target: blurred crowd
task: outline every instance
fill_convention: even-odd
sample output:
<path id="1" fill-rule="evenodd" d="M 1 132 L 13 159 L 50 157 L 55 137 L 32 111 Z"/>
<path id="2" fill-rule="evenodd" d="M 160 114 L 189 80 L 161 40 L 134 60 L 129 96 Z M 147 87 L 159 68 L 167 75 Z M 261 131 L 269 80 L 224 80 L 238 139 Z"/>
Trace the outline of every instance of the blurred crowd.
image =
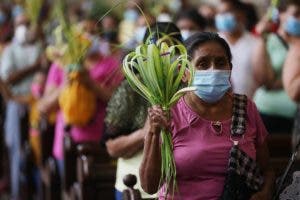
<path id="1" fill-rule="evenodd" d="M 269 133 L 274 134 L 294 134 L 293 143 L 297 142 L 300 116 L 297 111 L 297 104 L 300 99 L 299 65 L 300 31 L 300 2 L 296 0 L 283 0 L 274 5 L 269 2 L 269 6 L 262 15 L 257 12 L 257 7 L 251 1 L 221 0 L 216 3 L 200 3 L 194 4 L 187 1 L 172 0 L 155 3 L 139 0 L 127 1 L 115 7 L 112 3 L 106 4 L 101 1 L 69 1 L 65 12 L 71 24 L 77 26 L 91 44 L 84 55 L 82 66 L 86 71 L 80 78 L 91 90 L 97 98 L 96 111 L 90 123 L 85 126 L 72 126 L 70 132 L 73 140 L 78 143 L 86 141 L 105 144 L 110 155 L 118 159 L 118 165 L 116 190 L 120 192 L 125 188 L 120 178 L 128 173 L 128 169 L 137 171 L 141 156 L 135 154 L 142 151 L 143 134 L 133 138 L 122 138 L 121 142 L 114 139 L 124 136 L 108 136 L 105 123 L 113 119 L 106 118 L 106 108 L 115 90 L 123 84 L 122 61 L 124 56 L 145 40 L 144 36 L 148 27 L 158 22 L 174 22 L 179 28 L 183 41 L 195 33 L 205 31 L 216 32 L 228 42 L 233 55 L 233 65 L 231 79 L 232 88 L 235 93 L 245 94 L 254 101 Z M 9 195 L 12 199 L 21 199 L 21 185 L 28 181 L 23 177 L 22 170 L 25 143 L 32 150 L 34 163 L 32 170 L 33 187 L 38 195 L 40 178 L 41 158 L 40 125 L 41 118 L 54 127 L 53 156 L 57 162 L 60 176 L 64 177 L 63 136 L 67 128 L 60 107 L 59 96 L 69 82 L 67 68 L 64 63 L 65 41 L 58 17 L 54 11 L 55 3 L 44 0 L 39 15 L 38 23 L 33 26 L 23 1 L 0 1 L 0 89 L 1 95 L 0 132 L 0 197 L 10 186 Z M 141 113 L 142 123 L 145 116 Z M 121 150 L 123 144 L 129 144 Z M 114 107 L 116 114 L 119 107 Z M 8 166 L 10 171 L 6 174 Z M 105 12 L 112 8 L 111 12 Z"/>

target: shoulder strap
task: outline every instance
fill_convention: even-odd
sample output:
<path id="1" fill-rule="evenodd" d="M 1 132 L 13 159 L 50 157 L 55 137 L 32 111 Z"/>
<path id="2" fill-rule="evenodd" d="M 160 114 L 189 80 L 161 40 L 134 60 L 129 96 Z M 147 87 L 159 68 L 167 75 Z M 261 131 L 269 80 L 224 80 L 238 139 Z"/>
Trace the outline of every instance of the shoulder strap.
<path id="1" fill-rule="evenodd" d="M 245 133 L 246 127 L 247 106 L 247 97 L 246 95 L 234 94 L 233 105 L 233 112 L 231 126 L 231 135 L 236 136 L 241 136 Z"/>
<path id="2" fill-rule="evenodd" d="M 289 48 L 288 44 L 277 32 L 276 35 L 278 39 L 279 39 L 282 44 L 286 49 L 287 51 Z"/>

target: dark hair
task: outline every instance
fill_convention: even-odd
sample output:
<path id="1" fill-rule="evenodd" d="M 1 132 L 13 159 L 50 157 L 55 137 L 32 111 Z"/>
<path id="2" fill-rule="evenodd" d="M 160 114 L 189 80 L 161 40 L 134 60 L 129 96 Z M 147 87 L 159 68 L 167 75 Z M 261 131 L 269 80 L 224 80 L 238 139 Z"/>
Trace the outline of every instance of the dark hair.
<path id="1" fill-rule="evenodd" d="M 109 30 L 111 31 L 105 31 L 100 34 L 101 38 L 109 42 L 116 43 L 118 42 L 118 38 L 117 35 L 118 37 L 118 32 L 114 30 Z"/>
<path id="2" fill-rule="evenodd" d="M 194 34 L 186 40 L 185 41 L 185 45 L 187 49 L 188 55 L 191 59 L 192 57 L 194 52 L 196 48 L 197 48 L 201 45 L 207 42 L 215 42 L 217 43 L 224 48 L 225 52 L 229 62 L 230 62 L 230 65 L 232 65 L 231 63 L 232 59 L 232 55 L 228 43 L 216 33 L 210 32 L 199 32 Z"/>
<path id="3" fill-rule="evenodd" d="M 194 22 L 199 28 L 204 30 L 206 27 L 206 21 L 204 17 L 200 14 L 199 14 L 197 10 L 193 9 L 188 9 L 190 10 L 184 10 L 186 11 L 179 12 L 176 18 L 176 22 L 177 22 L 182 19 L 188 19 Z"/>
<path id="4" fill-rule="evenodd" d="M 183 40 L 179 29 L 174 23 L 170 22 L 157 22 L 150 26 L 151 34 L 150 36 L 150 32 L 149 29 L 147 29 L 143 39 L 143 42 L 146 44 L 150 37 L 150 40 L 156 41 L 165 35 L 169 35 L 175 41 L 179 41 L 177 42 L 183 43 Z"/>
<path id="5" fill-rule="evenodd" d="M 221 0 L 222 3 L 228 3 L 232 6 L 234 10 L 241 12 L 243 12 L 247 9 L 245 3 L 244 3 L 239 0 Z"/>
<path id="6" fill-rule="evenodd" d="M 257 23 L 259 19 L 257 13 L 256 9 L 253 3 L 243 3 L 245 4 L 244 8 L 245 6 L 246 23 L 246 29 L 251 32 Z"/>
<path id="7" fill-rule="evenodd" d="M 283 1 L 279 1 L 279 5 L 278 8 L 280 12 L 282 12 L 286 11 L 286 9 L 290 6 L 295 6 L 300 7 L 300 1 L 298 0 L 281 0 Z"/>

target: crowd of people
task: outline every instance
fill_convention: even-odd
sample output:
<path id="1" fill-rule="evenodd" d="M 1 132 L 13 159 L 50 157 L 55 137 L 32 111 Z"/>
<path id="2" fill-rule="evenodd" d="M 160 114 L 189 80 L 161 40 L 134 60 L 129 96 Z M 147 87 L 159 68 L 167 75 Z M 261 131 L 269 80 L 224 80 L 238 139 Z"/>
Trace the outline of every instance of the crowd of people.
<path id="1" fill-rule="evenodd" d="M 198 3 L 198 7 L 183 0 L 176 9 L 163 4 L 154 11 L 148 7 L 144 1 L 137 0 L 124 3 L 122 13 L 117 13 L 114 9 L 100 16 L 92 15 L 93 1 L 70 2 L 66 12 L 72 25 L 78 27 L 91 44 L 84 54 L 82 65 L 84 73 L 80 74 L 80 80 L 96 97 L 96 110 L 90 122 L 84 126 L 72 125 L 69 131 L 74 142 L 93 142 L 105 146 L 109 155 L 117 160 L 115 191 L 115 200 L 122 200 L 122 192 L 126 187 L 123 183 L 123 177 L 130 173 L 137 176 L 137 187 L 145 199 L 173 199 L 186 199 L 213 200 L 220 199 L 223 193 L 229 154 L 232 145 L 232 138 L 237 133 L 235 121 L 236 115 L 235 104 L 245 104 L 241 121 L 239 146 L 251 159 L 256 160 L 261 171 L 264 181 L 259 190 L 252 194 L 251 200 L 271 200 L 275 177 L 269 162 L 267 139 L 270 134 L 292 134 L 294 147 L 300 138 L 300 111 L 297 106 L 300 100 L 300 2 L 296 0 L 283 0 L 272 6 L 261 17 L 257 12 L 254 4 L 238 0 L 221 0 L 216 4 Z M 54 9 L 51 1 L 45 1 L 40 11 L 38 26 L 33 26 L 22 1 L 8 2 L 0 2 L 0 81 L 1 103 L 0 124 L 1 128 L 0 143 L 0 198 L 10 185 L 9 198 L 16 200 L 21 199 L 21 185 L 27 181 L 22 175 L 22 168 L 24 160 L 23 144 L 28 143 L 34 154 L 33 182 L 37 195 L 39 190 L 41 160 L 40 121 L 46 119 L 48 123 L 54 126 L 54 140 L 52 150 L 61 179 L 65 176 L 64 170 L 63 140 L 67 125 L 59 100 L 61 93 L 70 83 L 67 68 L 63 60 L 65 39 L 57 17 L 51 13 Z M 122 58 L 140 44 L 149 42 L 149 38 L 156 40 L 167 34 L 175 41 L 185 45 L 190 61 L 196 70 L 192 84 L 197 90 L 185 94 L 171 109 L 171 119 L 167 117 L 159 105 L 152 106 L 135 91 L 131 88 L 122 71 Z M 172 129 L 173 153 L 177 171 L 177 191 L 169 191 L 165 184 L 161 182 L 161 166 L 160 133 L 161 129 Z M 187 70 L 182 84 L 185 84 L 190 75 Z M 10 169 L 9 174 L 2 171 L 8 164 Z"/>

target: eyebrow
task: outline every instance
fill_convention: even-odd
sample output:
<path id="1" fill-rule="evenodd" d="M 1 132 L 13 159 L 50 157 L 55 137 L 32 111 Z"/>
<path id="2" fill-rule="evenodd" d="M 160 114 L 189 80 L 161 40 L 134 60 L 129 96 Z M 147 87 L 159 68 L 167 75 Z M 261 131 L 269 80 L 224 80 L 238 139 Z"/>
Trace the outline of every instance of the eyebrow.
<path id="1" fill-rule="evenodd" d="M 211 56 L 207 54 L 208 55 L 205 55 L 197 57 L 197 60 L 196 58 L 195 63 L 197 63 L 197 64 L 201 61 L 208 58 L 210 59 L 213 58 L 215 60 L 219 60 L 223 59 L 227 61 L 228 60 L 226 56 Z"/>

